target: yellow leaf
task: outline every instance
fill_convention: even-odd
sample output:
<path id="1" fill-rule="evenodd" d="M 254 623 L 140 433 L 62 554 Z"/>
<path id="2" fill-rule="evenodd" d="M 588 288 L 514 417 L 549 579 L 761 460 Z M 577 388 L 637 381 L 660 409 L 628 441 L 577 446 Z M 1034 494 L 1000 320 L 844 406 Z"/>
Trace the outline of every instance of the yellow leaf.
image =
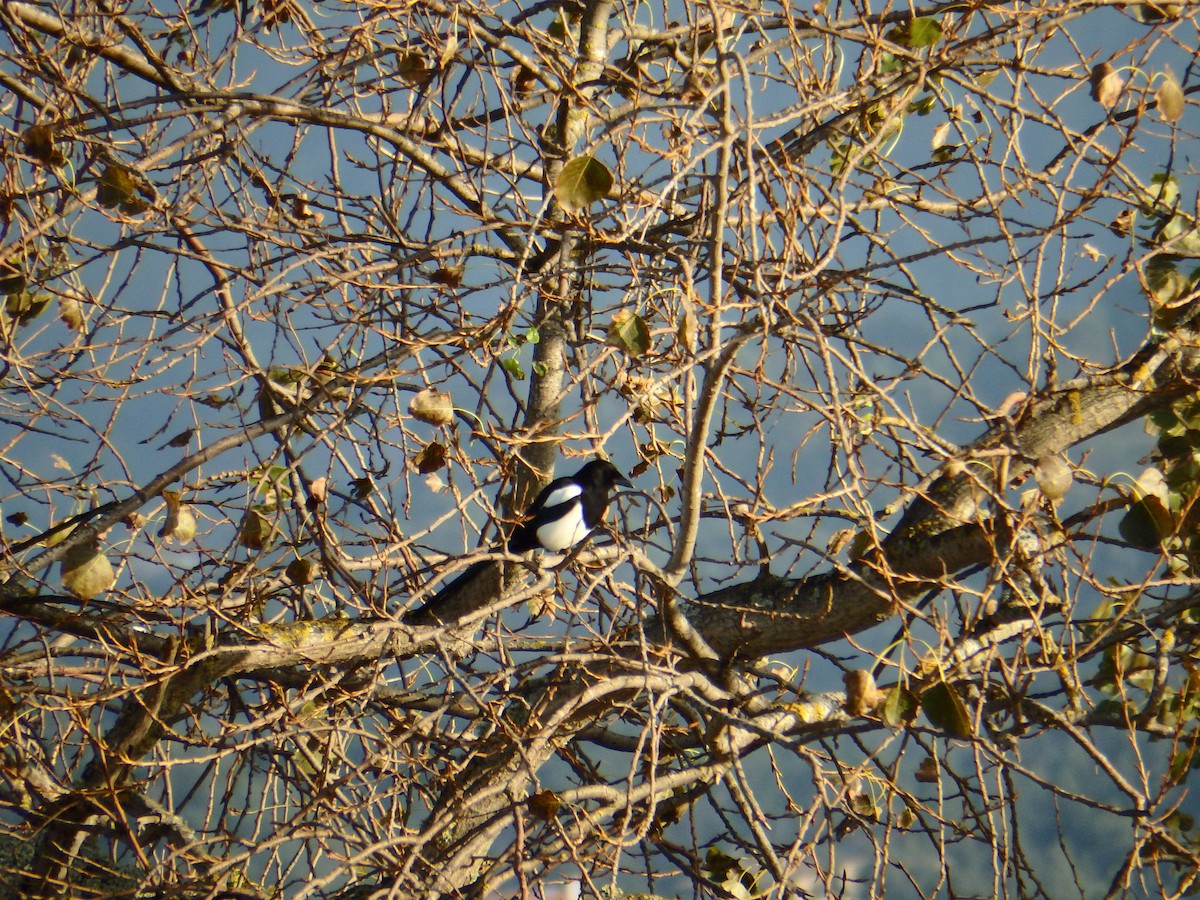
<path id="1" fill-rule="evenodd" d="M 585 155 L 574 158 L 565 164 L 555 183 L 555 195 L 561 207 L 568 212 L 576 211 L 606 197 L 614 184 L 614 177 L 605 165 L 589 155 Z"/>
<path id="2" fill-rule="evenodd" d="M 1156 92 L 1156 98 L 1158 111 L 1163 120 L 1172 124 L 1176 122 L 1183 116 L 1185 101 L 1181 87 L 1169 68 L 1165 68 L 1162 74 L 1163 80 Z"/>
<path id="3" fill-rule="evenodd" d="M 116 580 L 113 568 L 108 559 L 99 551 L 97 541 L 77 547 L 67 552 L 62 561 L 61 580 L 64 588 L 71 594 L 81 600 L 88 600 L 110 589 Z"/>

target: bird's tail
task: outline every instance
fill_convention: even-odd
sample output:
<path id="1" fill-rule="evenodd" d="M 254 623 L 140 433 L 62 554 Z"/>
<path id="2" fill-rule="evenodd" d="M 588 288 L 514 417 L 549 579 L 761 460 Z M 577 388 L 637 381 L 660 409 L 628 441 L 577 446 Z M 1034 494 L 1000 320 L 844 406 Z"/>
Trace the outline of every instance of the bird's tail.
<path id="1" fill-rule="evenodd" d="M 501 595 L 503 576 L 503 562 L 496 560 L 483 560 L 470 566 L 443 587 L 421 606 L 405 613 L 402 620 L 406 625 L 427 626 L 451 623 L 497 599 Z"/>

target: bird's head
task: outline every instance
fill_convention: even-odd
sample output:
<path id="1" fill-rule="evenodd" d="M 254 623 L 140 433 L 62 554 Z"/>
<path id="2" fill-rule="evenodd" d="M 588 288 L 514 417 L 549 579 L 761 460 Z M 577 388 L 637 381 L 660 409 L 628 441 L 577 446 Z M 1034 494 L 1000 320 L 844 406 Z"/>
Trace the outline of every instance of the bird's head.
<path id="1" fill-rule="evenodd" d="M 631 486 L 627 478 L 611 463 L 606 460 L 592 460 L 583 466 L 574 476 L 574 480 L 582 486 L 592 485 L 607 492 L 617 485 Z"/>

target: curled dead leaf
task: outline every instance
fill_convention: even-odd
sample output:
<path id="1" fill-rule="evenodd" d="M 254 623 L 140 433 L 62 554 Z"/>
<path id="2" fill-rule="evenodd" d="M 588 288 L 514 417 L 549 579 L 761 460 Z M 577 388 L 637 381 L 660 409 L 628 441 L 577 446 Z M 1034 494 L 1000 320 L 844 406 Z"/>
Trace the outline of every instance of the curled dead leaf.
<path id="1" fill-rule="evenodd" d="M 1114 107 L 1120 96 L 1125 82 L 1109 62 L 1103 62 L 1093 67 L 1090 74 L 1091 98 L 1106 108 Z"/>
<path id="2" fill-rule="evenodd" d="M 454 417 L 454 408 L 452 398 L 448 393 L 431 387 L 418 392 L 410 402 L 409 411 L 411 415 L 421 421 L 434 425 L 441 426 L 450 424 Z"/>

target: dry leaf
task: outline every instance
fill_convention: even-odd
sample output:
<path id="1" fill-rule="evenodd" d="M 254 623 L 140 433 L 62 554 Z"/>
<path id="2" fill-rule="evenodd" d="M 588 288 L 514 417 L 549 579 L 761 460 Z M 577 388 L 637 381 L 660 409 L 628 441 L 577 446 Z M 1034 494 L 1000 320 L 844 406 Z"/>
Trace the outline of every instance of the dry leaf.
<path id="1" fill-rule="evenodd" d="M 326 502 L 328 491 L 328 479 L 323 476 L 313 480 L 309 486 L 309 495 L 312 501 L 318 504 L 322 504 Z"/>
<path id="2" fill-rule="evenodd" d="M 315 575 L 317 566 L 313 561 L 306 558 L 294 559 L 286 568 L 285 574 L 292 583 L 301 586 L 311 583 Z"/>
<path id="3" fill-rule="evenodd" d="M 410 403 L 409 413 L 419 420 L 434 425 L 442 426 L 450 424 L 454 417 L 454 409 L 451 396 L 447 393 L 434 388 L 426 388 L 415 395 Z"/>
<path id="4" fill-rule="evenodd" d="M 939 779 L 939 767 L 936 759 L 932 756 L 927 756 L 922 762 L 918 768 L 914 776 L 917 781 L 923 783 L 936 783 Z"/>
<path id="5" fill-rule="evenodd" d="M 1180 85 L 1169 68 L 1165 68 L 1162 74 L 1163 80 L 1156 92 L 1157 109 L 1164 121 L 1174 124 L 1183 116 L 1185 101 Z"/>
<path id="6" fill-rule="evenodd" d="M 1058 455 L 1044 457 L 1036 462 L 1034 469 L 1034 476 L 1040 490 L 1047 499 L 1057 502 L 1063 498 L 1073 484 L 1073 473 L 1070 465 Z"/>
<path id="7" fill-rule="evenodd" d="M 446 447 L 438 441 L 432 441 L 427 445 L 414 457 L 413 464 L 420 474 L 425 475 L 435 472 L 446 465 Z"/>
<path id="8" fill-rule="evenodd" d="M 159 538 L 172 539 L 181 545 L 194 539 L 197 527 L 197 522 L 194 514 L 189 506 L 181 503 L 181 492 L 163 490 L 162 496 L 167 506 L 167 515 L 163 525 L 159 532 Z"/>
<path id="9" fill-rule="evenodd" d="M 77 299 L 69 297 L 64 297 L 59 299 L 59 318 L 70 330 L 79 331 L 83 327 L 84 319 L 81 305 Z"/>
<path id="10" fill-rule="evenodd" d="M 1114 106 L 1119 98 L 1125 82 L 1107 61 L 1093 67 L 1090 77 L 1092 98 L 1106 108 Z"/>
<path id="11" fill-rule="evenodd" d="M 845 707 L 848 713 L 853 716 L 862 716 L 871 712 L 883 700 L 883 695 L 877 687 L 875 680 L 870 671 L 866 670 L 855 670 L 843 674 L 843 680 L 846 691 L 846 698 Z"/>

